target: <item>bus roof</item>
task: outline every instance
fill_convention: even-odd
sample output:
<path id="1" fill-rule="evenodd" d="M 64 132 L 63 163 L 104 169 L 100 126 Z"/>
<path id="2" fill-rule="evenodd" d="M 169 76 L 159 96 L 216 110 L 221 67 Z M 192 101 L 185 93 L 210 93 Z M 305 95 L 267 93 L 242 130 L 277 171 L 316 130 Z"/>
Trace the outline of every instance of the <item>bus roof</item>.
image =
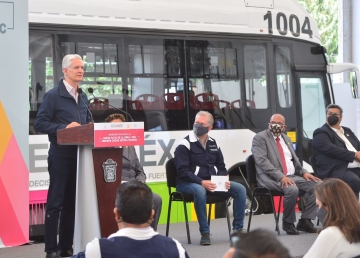
<path id="1" fill-rule="evenodd" d="M 220 1 L 210 0 L 78 0 L 74 1 L 68 0 L 29 0 L 29 23 L 35 23 L 92 26 L 149 29 L 185 31 L 194 31 L 260 35 L 269 35 L 272 29 L 272 35 L 305 40 L 320 44 L 320 38 L 316 23 L 299 3 L 295 0 L 224 0 Z"/>

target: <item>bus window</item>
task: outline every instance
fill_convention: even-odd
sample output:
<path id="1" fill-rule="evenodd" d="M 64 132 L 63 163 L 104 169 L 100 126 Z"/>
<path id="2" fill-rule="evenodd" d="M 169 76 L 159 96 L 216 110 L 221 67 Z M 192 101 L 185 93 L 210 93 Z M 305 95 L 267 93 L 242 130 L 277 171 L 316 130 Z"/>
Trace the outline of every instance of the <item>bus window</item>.
<path id="1" fill-rule="evenodd" d="M 268 106 L 267 80 L 266 56 L 266 52 L 264 46 L 260 45 L 247 45 L 244 49 L 244 58 L 245 78 L 246 100 L 246 104 L 248 108 L 253 109 L 266 109 Z"/>
<path id="2" fill-rule="evenodd" d="M 304 137 L 308 139 L 312 139 L 314 131 L 318 128 L 322 126 L 325 121 L 325 111 L 324 92 L 323 88 L 324 86 L 323 82 L 322 77 L 308 76 L 301 76 L 300 81 L 302 105 L 303 130 Z"/>
<path id="3" fill-rule="evenodd" d="M 293 102 L 292 95 L 292 87 L 291 78 L 292 78 L 291 71 L 291 66 L 290 51 L 288 47 L 276 47 L 275 51 L 276 65 L 276 76 L 277 86 L 278 100 L 280 107 L 284 108 L 288 108 L 292 106 Z"/>

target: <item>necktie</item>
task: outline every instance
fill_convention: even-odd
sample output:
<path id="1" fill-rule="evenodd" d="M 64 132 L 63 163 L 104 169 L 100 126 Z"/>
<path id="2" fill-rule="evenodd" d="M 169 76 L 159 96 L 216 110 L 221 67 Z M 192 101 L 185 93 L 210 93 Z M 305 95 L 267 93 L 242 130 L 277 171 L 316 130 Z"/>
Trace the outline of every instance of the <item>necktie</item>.
<path id="1" fill-rule="evenodd" d="M 286 176 L 287 174 L 287 166 L 286 164 L 284 152 L 282 147 L 280 143 L 280 139 L 278 136 L 276 139 L 276 144 L 279 151 L 280 157 L 281 157 L 281 161 L 283 169 L 283 172 Z"/>

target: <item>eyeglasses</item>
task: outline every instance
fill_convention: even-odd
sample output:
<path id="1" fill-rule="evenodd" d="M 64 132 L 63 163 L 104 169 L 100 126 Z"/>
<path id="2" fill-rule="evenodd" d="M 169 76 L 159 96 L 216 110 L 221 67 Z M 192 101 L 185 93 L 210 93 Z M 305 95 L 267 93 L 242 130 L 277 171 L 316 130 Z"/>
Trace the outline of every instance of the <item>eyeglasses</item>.
<path id="1" fill-rule="evenodd" d="M 336 113 L 328 112 L 327 115 L 329 116 L 334 115 L 338 117 L 342 116 L 338 113 Z"/>
<path id="2" fill-rule="evenodd" d="M 286 125 L 280 122 L 275 122 L 271 121 L 269 124 L 273 125 L 276 124 L 281 126 L 285 126 Z"/>

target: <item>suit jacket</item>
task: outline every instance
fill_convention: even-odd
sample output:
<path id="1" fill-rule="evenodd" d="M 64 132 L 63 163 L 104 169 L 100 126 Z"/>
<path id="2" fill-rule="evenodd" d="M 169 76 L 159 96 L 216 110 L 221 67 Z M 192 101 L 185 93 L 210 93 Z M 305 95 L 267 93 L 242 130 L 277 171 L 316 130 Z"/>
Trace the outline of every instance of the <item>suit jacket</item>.
<path id="1" fill-rule="evenodd" d="M 260 185 L 267 187 L 267 181 L 272 180 L 278 182 L 284 176 L 282 164 L 280 154 L 277 147 L 273 134 L 267 129 L 255 135 L 253 139 L 252 146 L 252 153 L 254 157 L 257 175 L 257 180 Z M 303 174 L 307 172 L 301 165 L 298 158 L 295 153 L 292 143 L 289 137 L 285 134 L 281 134 L 281 136 L 285 142 L 289 149 L 292 155 L 295 169 L 295 174 L 299 176 L 303 176 Z"/>
<path id="2" fill-rule="evenodd" d="M 346 147 L 345 143 L 329 125 L 325 124 L 323 126 L 315 130 L 313 134 L 313 153 L 316 161 L 317 167 L 317 171 L 318 177 L 322 179 L 325 178 L 334 177 L 342 179 L 345 172 L 349 163 L 350 162 L 354 161 L 355 156 L 355 152 L 349 151 Z M 346 127 L 342 127 L 344 130 L 344 134 L 356 150 L 360 150 L 360 143 L 358 139 L 355 135 L 350 129 Z"/>
<path id="3" fill-rule="evenodd" d="M 126 181 L 137 180 L 145 182 L 146 178 L 143 168 L 140 164 L 139 160 L 136 153 L 134 146 L 129 146 L 127 147 L 123 147 L 122 171 L 122 181 Z"/>

